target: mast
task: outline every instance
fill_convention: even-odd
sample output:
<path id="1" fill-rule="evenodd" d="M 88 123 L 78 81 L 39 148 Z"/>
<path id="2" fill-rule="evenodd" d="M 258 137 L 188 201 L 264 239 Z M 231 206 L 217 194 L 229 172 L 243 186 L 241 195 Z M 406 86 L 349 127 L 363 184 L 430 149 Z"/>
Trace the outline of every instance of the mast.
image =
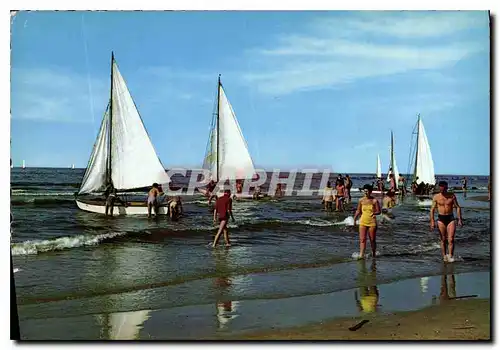
<path id="1" fill-rule="evenodd" d="M 111 161 L 112 143 L 112 127 L 113 105 L 113 74 L 114 68 L 113 70 L 114 58 L 114 53 L 112 50 L 111 63 L 111 81 L 110 94 L 109 117 L 109 126 L 108 130 L 109 130 L 108 136 L 109 140 L 108 151 L 108 160 L 106 170 L 106 186 L 112 183 L 112 165 Z"/>
<path id="2" fill-rule="evenodd" d="M 390 166 L 391 172 L 394 176 L 394 151 L 393 136 L 393 132 L 391 129 L 391 153 Z"/>
<path id="3" fill-rule="evenodd" d="M 416 147 L 415 164 L 414 168 L 413 181 L 417 180 L 416 179 L 418 155 L 419 135 L 420 137 L 419 132 L 420 118 L 420 114 L 418 114 L 417 126 L 417 136 Z"/>
<path id="4" fill-rule="evenodd" d="M 217 118 L 216 122 L 217 126 L 216 126 L 217 134 L 217 138 L 216 142 L 217 144 L 217 149 L 216 153 L 217 157 L 217 168 L 216 166 L 217 171 L 217 175 L 216 182 L 220 181 L 219 180 L 219 133 L 220 135 L 219 128 L 219 117 L 220 113 L 219 109 L 220 105 L 220 90 L 221 86 L 220 77 L 221 76 L 219 73 L 218 79 L 217 98 Z"/>

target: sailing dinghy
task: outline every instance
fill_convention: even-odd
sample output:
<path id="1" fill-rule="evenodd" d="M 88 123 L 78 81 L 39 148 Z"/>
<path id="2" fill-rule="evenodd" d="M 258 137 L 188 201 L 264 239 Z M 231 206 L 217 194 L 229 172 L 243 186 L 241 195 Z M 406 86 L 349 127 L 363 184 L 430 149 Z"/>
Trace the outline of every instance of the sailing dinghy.
<path id="1" fill-rule="evenodd" d="M 422 182 L 433 187 L 436 183 L 434 167 L 430 146 L 428 141 L 423 123 L 419 113 L 417 123 L 414 129 L 414 134 L 416 130 L 417 137 L 414 155 L 415 159 L 414 160 L 413 175 L 412 182 L 416 181 L 419 185 Z"/>
<path id="2" fill-rule="evenodd" d="M 101 124 L 76 200 L 78 207 L 83 210 L 96 213 L 105 214 L 105 199 L 102 197 L 98 199 L 84 198 L 85 195 L 98 195 L 103 193 L 108 185 L 112 185 L 119 194 L 149 187 L 154 183 L 163 184 L 168 184 L 170 179 L 157 155 L 145 128 L 141 118 L 112 53 L 111 64 L 111 84 L 110 99 Z M 115 202 L 114 215 L 147 215 L 147 205 L 145 200 L 127 202 L 127 207 Z M 159 210 L 159 214 L 166 214 L 166 204 L 161 204 Z"/>
<path id="3" fill-rule="evenodd" d="M 256 175 L 256 171 L 245 140 L 233 109 L 226 95 L 219 76 L 218 80 L 217 101 L 217 107 L 212 120 L 207 149 L 204 160 L 203 169 L 208 170 L 210 174 L 210 178 L 216 182 L 221 184 L 227 181 L 253 179 Z M 248 193 L 233 193 L 238 198 L 252 198 L 252 195 Z M 223 190 L 219 190 L 219 194 L 222 194 Z"/>

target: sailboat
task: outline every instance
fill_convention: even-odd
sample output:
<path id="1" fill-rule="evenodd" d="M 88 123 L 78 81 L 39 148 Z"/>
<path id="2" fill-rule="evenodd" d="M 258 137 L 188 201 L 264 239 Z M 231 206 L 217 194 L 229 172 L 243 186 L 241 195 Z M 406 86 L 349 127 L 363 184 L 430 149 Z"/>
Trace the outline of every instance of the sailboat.
<path id="1" fill-rule="evenodd" d="M 389 177 L 391 173 L 394 174 L 395 181 L 397 186 L 399 178 L 399 173 L 395 157 L 394 146 L 394 138 L 392 130 L 391 133 L 391 138 L 390 157 L 390 161 L 389 168 L 387 176 L 387 182 L 390 182 L 390 177 Z"/>
<path id="2" fill-rule="evenodd" d="M 377 155 L 377 163 L 376 174 L 376 178 L 378 179 L 382 177 L 381 168 L 381 163 L 380 158 L 378 153 Z"/>
<path id="3" fill-rule="evenodd" d="M 391 136 L 390 155 L 390 159 L 389 168 L 387 176 L 387 182 L 391 181 L 389 175 L 393 172 L 396 180 L 396 186 L 399 177 L 399 173 L 395 157 L 394 146 L 394 140 L 393 133 L 391 130 Z M 382 178 L 381 167 L 380 158 L 378 154 L 377 156 L 377 170 L 376 176 L 381 179 Z M 381 194 L 381 191 L 377 190 L 373 190 L 372 193 L 375 194 Z M 395 193 L 399 193 L 397 189 Z M 360 191 L 362 190 L 361 188 Z"/>
<path id="4" fill-rule="evenodd" d="M 23 160 L 22 163 L 22 169 L 25 169 L 26 168 L 25 164 L 25 160 Z"/>
<path id="5" fill-rule="evenodd" d="M 239 180 L 252 179 L 256 174 L 253 162 L 235 114 L 233 109 L 226 95 L 219 74 L 217 93 L 217 107 L 212 120 L 207 149 L 204 160 L 203 169 L 209 170 L 211 179 L 218 183 L 222 183 L 228 180 Z M 251 194 L 241 194 L 235 193 L 236 197 L 241 198 L 252 198 Z"/>
<path id="6" fill-rule="evenodd" d="M 412 182 L 417 181 L 418 185 L 422 182 L 429 185 L 435 185 L 436 181 L 435 177 L 434 164 L 432 157 L 430 146 L 428 141 L 423 123 L 420 114 L 418 114 L 418 120 L 413 132 L 415 135 L 415 130 L 417 137 L 415 151 L 414 155 L 415 157 L 414 161 L 413 174 Z"/>
<path id="7" fill-rule="evenodd" d="M 119 193 L 150 187 L 153 183 L 164 184 L 170 183 L 170 179 L 157 155 L 145 128 L 139 113 L 122 76 L 112 53 L 111 62 L 111 85 L 110 98 L 77 196 L 76 201 L 79 208 L 86 211 L 103 214 L 105 213 L 105 200 L 83 198 L 84 195 L 97 194 L 102 194 L 108 185 L 112 185 Z M 121 215 L 147 215 L 147 205 L 145 200 L 140 202 L 128 202 L 127 208 L 116 202 L 114 213 Z M 159 214 L 166 214 L 166 204 L 161 204 Z"/>
<path id="8" fill-rule="evenodd" d="M 73 164 L 72 163 L 71 169 L 75 169 L 75 165 Z"/>

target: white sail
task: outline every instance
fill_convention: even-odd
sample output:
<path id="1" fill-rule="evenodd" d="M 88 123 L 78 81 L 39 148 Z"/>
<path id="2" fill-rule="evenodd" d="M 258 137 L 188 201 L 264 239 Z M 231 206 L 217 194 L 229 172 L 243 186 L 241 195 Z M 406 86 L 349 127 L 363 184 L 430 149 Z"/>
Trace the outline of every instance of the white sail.
<path id="1" fill-rule="evenodd" d="M 157 155 L 140 117 L 138 111 L 122 76 L 115 62 L 113 64 L 112 115 L 112 128 L 111 133 L 112 137 L 111 158 L 112 179 L 115 189 L 130 189 L 150 186 L 155 182 L 161 184 L 165 184 L 171 182 Z"/>
<path id="2" fill-rule="evenodd" d="M 97 138 L 97 140 L 92 151 L 88 165 L 86 169 L 80 189 L 78 194 L 82 194 L 103 191 L 106 183 L 106 171 L 108 156 L 109 130 L 108 132 L 109 120 L 109 105 L 105 112 Z"/>
<path id="3" fill-rule="evenodd" d="M 382 177 L 381 164 L 380 158 L 378 153 L 377 155 L 377 163 L 376 174 L 377 178 L 381 178 Z"/>
<path id="4" fill-rule="evenodd" d="M 435 178 L 434 165 L 430 148 L 424 127 L 422 122 L 419 117 L 418 124 L 418 139 L 416 159 L 415 166 L 415 174 L 418 179 L 418 183 L 422 182 L 433 185 L 436 183 Z"/>
<path id="5" fill-rule="evenodd" d="M 392 131 L 391 133 L 391 138 L 390 155 L 390 159 L 391 161 L 389 166 L 389 170 L 387 176 L 387 182 L 390 182 L 390 178 L 389 176 L 392 172 L 394 175 L 394 177 L 397 185 L 399 178 L 399 171 L 397 165 L 395 153 L 394 148 L 394 139 Z M 393 170 L 391 172 L 390 168 L 391 169 Z"/>
<path id="6" fill-rule="evenodd" d="M 22 163 L 22 167 L 24 170 L 25 166 L 25 160 L 23 160 Z"/>
<path id="7" fill-rule="evenodd" d="M 115 189 L 120 190 L 125 190 L 150 186 L 154 183 L 165 184 L 171 182 L 157 155 L 143 124 L 138 111 L 117 65 L 113 59 L 112 68 L 112 83 L 111 104 L 112 110 L 107 109 L 83 180 L 79 194 L 102 191 L 106 183 L 106 171 L 108 167 L 109 157 L 111 157 L 111 179 Z M 111 134 L 111 153 L 109 146 Z"/>
<path id="8" fill-rule="evenodd" d="M 221 84 L 219 84 L 219 113 L 218 120 L 219 126 L 215 122 L 215 127 L 211 134 L 211 146 L 204 163 L 204 168 L 210 171 L 213 178 L 221 180 L 250 179 L 255 175 L 255 169 L 245 140 L 242 133 L 234 111 L 227 97 Z M 218 141 L 219 154 L 217 154 L 217 142 Z M 219 174 L 217 174 L 217 161 L 219 169 Z M 217 132 L 219 132 L 219 136 L 217 141 Z"/>

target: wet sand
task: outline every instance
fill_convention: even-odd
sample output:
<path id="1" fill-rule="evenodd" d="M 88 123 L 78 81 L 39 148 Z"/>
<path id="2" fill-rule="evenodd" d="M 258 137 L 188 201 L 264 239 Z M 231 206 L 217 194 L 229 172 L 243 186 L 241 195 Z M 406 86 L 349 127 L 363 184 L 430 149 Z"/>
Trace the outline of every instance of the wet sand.
<path id="1" fill-rule="evenodd" d="M 490 202 L 487 195 L 480 195 L 482 196 L 477 196 L 467 197 L 467 199 L 472 200 L 484 202 Z"/>
<path id="2" fill-rule="evenodd" d="M 373 317 L 340 318 L 311 325 L 278 330 L 273 330 L 242 334 L 234 337 L 224 338 L 228 340 L 491 340 L 490 333 L 490 299 L 456 299 L 446 301 L 438 305 L 434 305 L 417 311 L 401 312 Z M 348 329 L 364 320 L 369 320 L 354 332 Z"/>

